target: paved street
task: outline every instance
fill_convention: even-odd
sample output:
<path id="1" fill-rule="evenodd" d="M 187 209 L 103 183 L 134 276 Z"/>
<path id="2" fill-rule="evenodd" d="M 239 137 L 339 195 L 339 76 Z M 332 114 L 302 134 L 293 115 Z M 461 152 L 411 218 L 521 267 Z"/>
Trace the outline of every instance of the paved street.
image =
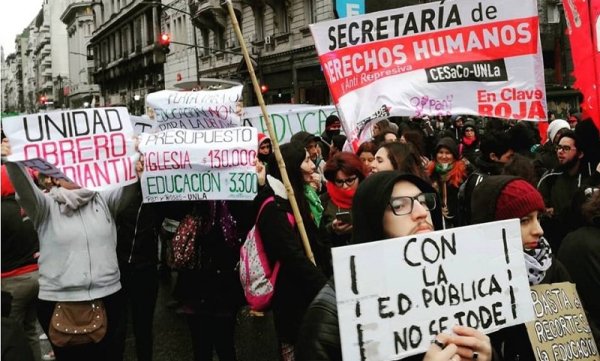
<path id="1" fill-rule="evenodd" d="M 169 308 L 168 304 L 172 301 L 171 294 L 172 285 L 175 280 L 175 272 L 170 281 L 166 278 L 161 279 L 157 304 L 154 321 L 154 333 L 155 337 L 154 350 L 154 361 L 182 361 L 193 360 L 189 332 L 184 316 L 176 314 L 174 308 Z M 274 337 L 272 326 L 272 320 L 268 315 L 262 318 L 248 318 L 247 311 L 243 309 L 238 318 L 238 325 L 236 333 L 238 361 L 262 361 L 277 360 L 277 351 L 272 341 Z M 134 337 L 131 331 L 131 324 L 129 324 L 124 361 L 136 361 Z M 50 351 L 49 341 L 41 341 L 42 355 Z M 214 359 L 218 360 L 216 354 Z"/>

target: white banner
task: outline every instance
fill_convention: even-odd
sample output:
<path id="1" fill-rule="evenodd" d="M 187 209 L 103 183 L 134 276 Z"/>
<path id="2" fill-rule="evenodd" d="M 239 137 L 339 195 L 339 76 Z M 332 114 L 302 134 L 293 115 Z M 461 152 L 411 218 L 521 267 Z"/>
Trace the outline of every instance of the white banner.
<path id="1" fill-rule="evenodd" d="M 140 182 L 145 203 L 169 201 L 206 200 L 252 200 L 257 192 L 257 176 L 255 170 L 255 160 L 257 153 L 257 130 L 250 127 L 237 127 L 239 128 L 216 129 L 196 131 L 192 130 L 174 129 L 152 134 L 141 134 L 139 149 L 144 156 L 145 168 Z"/>
<path id="2" fill-rule="evenodd" d="M 328 116 L 333 114 L 338 115 L 336 108 L 332 105 L 326 106 L 287 104 L 275 104 L 273 105 L 267 105 L 267 110 L 270 116 L 277 138 L 278 142 L 282 144 L 288 142 L 295 133 L 302 131 L 306 131 L 319 136 L 325 130 L 325 121 Z M 261 111 L 260 106 L 244 107 L 243 125 L 257 128 L 259 132 L 268 134 L 268 130 Z"/>
<path id="3" fill-rule="evenodd" d="M 2 127 L 11 144 L 12 155 L 7 158 L 11 161 L 19 161 L 28 166 L 52 177 L 70 180 L 84 188 L 92 190 L 104 190 L 129 184 L 137 180 L 134 163 L 137 158 L 133 138 L 134 134 L 127 109 L 123 107 L 100 108 L 59 111 L 3 118 Z"/>
<path id="4" fill-rule="evenodd" d="M 138 136 L 142 133 L 152 133 L 157 125 L 155 120 L 150 119 L 147 115 L 138 116 L 130 115 L 131 122 L 133 129 L 135 135 Z"/>
<path id="5" fill-rule="evenodd" d="M 425 352 L 436 335 L 441 332 L 451 332 L 451 327 L 457 324 L 473 327 L 488 333 L 506 327 L 533 320 L 534 316 L 522 246 L 520 227 L 518 219 L 496 222 L 332 249 L 340 334 L 344 360 L 394 360 Z"/>
<path id="6" fill-rule="evenodd" d="M 198 91 L 185 91 L 165 90 L 149 94 L 146 98 L 146 107 L 149 118 L 157 121 L 157 130 L 162 131 L 168 129 L 208 129 L 237 127 L 241 125 L 242 103 L 242 85 L 222 90 Z"/>
<path id="7" fill-rule="evenodd" d="M 536 1 L 509 0 L 492 2 L 484 2 L 477 0 L 450 0 L 443 2 L 434 2 L 313 24 L 310 26 L 325 77 L 334 100 L 346 124 L 345 130 L 353 130 L 348 139 L 356 144 L 369 118 L 391 116 L 408 116 L 465 114 L 534 120 L 546 120 L 546 97 Z"/>

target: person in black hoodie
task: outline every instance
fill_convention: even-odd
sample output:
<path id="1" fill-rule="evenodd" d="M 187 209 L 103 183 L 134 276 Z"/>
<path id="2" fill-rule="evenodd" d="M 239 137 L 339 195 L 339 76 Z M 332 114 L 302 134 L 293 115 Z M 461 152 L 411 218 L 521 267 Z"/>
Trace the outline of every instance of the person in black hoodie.
<path id="1" fill-rule="evenodd" d="M 257 210 L 270 197 L 275 197 L 275 201 L 266 203 L 257 221 L 256 227 L 260 233 L 267 257 L 272 265 L 279 261 L 280 265 L 271 306 L 273 311 L 275 327 L 282 349 L 282 360 L 294 353 L 293 346 L 296 342 L 299 326 L 306 310 L 313 299 L 327 281 L 325 270 L 328 266 L 328 250 L 317 240 L 319 215 L 312 212 L 305 191 L 305 184 L 311 181 L 315 167 L 302 143 L 292 142 L 279 147 L 286 166 L 288 174 L 316 262 L 315 266 L 306 255 L 297 228 L 290 224 L 287 214 L 292 212 L 285 188 L 281 180 L 281 175 L 277 166 L 268 168 L 267 184 L 255 198 L 254 205 Z"/>
<path id="2" fill-rule="evenodd" d="M 544 209 L 544 202 L 541 195 L 533 186 L 523 179 L 516 177 L 503 175 L 486 177 L 474 190 L 471 205 L 473 224 L 516 218 L 520 219 L 522 240 L 527 271 L 530 285 L 545 284 L 571 281 L 569 274 L 563 265 L 553 256 L 549 243 L 543 237 L 544 232 L 537 217 Z M 525 325 L 521 324 L 500 330 L 490 335 L 493 344 L 496 350 L 503 350 L 503 361 L 536 361 Z"/>
<path id="3" fill-rule="evenodd" d="M 442 211 L 437 206 L 435 189 L 424 180 L 412 174 L 389 171 L 382 171 L 367 177 L 360 185 L 354 198 L 352 207 L 353 217 L 353 243 L 364 243 L 442 229 Z M 341 348 L 334 282 L 330 279 L 311 304 L 303 321 L 298 339 L 296 361 L 342 360 Z M 441 349 L 436 342 L 431 345 L 426 353 L 409 357 L 405 360 L 443 361 L 467 359 L 491 361 L 493 352 L 488 337 L 478 331 L 468 327 L 457 326 L 452 329 L 457 335 L 440 334 L 435 338 L 447 347 Z M 398 208 L 403 206 L 409 211 L 408 204 L 411 211 L 397 216 Z M 412 197 L 411 203 L 404 203 L 400 197 Z"/>

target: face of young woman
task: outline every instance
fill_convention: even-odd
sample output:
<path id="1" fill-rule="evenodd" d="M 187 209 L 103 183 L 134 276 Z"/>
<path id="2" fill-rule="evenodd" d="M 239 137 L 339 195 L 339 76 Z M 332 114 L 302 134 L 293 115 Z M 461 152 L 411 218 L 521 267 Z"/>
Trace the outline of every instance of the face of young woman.
<path id="1" fill-rule="evenodd" d="M 314 164 L 310 158 L 310 156 L 308 152 L 306 152 L 306 155 L 304 160 L 301 165 L 301 169 L 303 176 L 304 181 L 308 183 L 312 180 L 312 175 L 315 171 L 316 168 Z"/>
<path id="2" fill-rule="evenodd" d="M 381 171 L 391 170 L 395 170 L 389 158 L 388 150 L 382 147 L 377 152 L 375 156 L 375 159 L 372 164 L 372 171 L 373 173 Z"/>
<path id="3" fill-rule="evenodd" d="M 540 238 L 542 237 L 544 233 L 542 228 L 539 222 L 538 215 L 539 217 L 538 211 L 534 211 L 523 217 L 520 220 L 520 225 L 521 229 L 522 241 L 524 249 L 534 249 L 538 247 Z"/>
<path id="4" fill-rule="evenodd" d="M 370 152 L 362 152 L 359 157 L 359 158 L 365 166 L 369 169 L 371 168 L 371 164 L 374 160 L 375 159 L 373 154 Z"/>
<path id="5" fill-rule="evenodd" d="M 436 159 L 437 163 L 444 164 L 450 164 L 454 162 L 455 160 L 453 155 L 447 148 L 441 147 L 437 153 L 436 154 Z"/>
<path id="6" fill-rule="evenodd" d="M 402 201 L 413 202 L 412 209 L 410 213 L 397 216 L 393 211 L 390 204 L 387 205 L 384 213 L 383 224 L 384 234 L 390 238 L 399 237 L 421 233 L 430 232 L 434 230 L 430 211 L 420 203 L 412 199 L 406 199 Z M 397 205 L 398 197 L 415 197 L 422 193 L 420 189 L 412 183 L 405 181 L 400 181 L 395 184 L 391 195 L 390 200 L 395 199 L 394 205 Z"/>
<path id="7" fill-rule="evenodd" d="M 344 189 L 357 189 L 359 184 L 358 177 L 355 175 L 349 175 L 340 170 L 338 170 L 335 176 L 334 184 L 339 188 Z"/>

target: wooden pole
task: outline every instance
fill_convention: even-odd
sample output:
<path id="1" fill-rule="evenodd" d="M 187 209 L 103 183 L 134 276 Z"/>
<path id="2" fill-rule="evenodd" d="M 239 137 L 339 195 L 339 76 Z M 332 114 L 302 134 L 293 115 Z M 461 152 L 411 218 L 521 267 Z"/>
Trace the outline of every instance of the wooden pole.
<path id="1" fill-rule="evenodd" d="M 254 90 L 256 95 L 270 136 L 273 149 L 277 162 L 289 199 L 306 254 L 313 264 L 315 264 L 314 258 L 305 228 L 291 184 L 289 179 L 284 161 L 282 157 L 276 135 L 269 115 L 266 108 L 260 87 L 255 74 L 253 65 L 250 58 L 246 45 L 237 20 L 231 0 L 225 0 L 227 5 L 230 19 L 241 47 L 242 53 L 250 75 Z"/>

